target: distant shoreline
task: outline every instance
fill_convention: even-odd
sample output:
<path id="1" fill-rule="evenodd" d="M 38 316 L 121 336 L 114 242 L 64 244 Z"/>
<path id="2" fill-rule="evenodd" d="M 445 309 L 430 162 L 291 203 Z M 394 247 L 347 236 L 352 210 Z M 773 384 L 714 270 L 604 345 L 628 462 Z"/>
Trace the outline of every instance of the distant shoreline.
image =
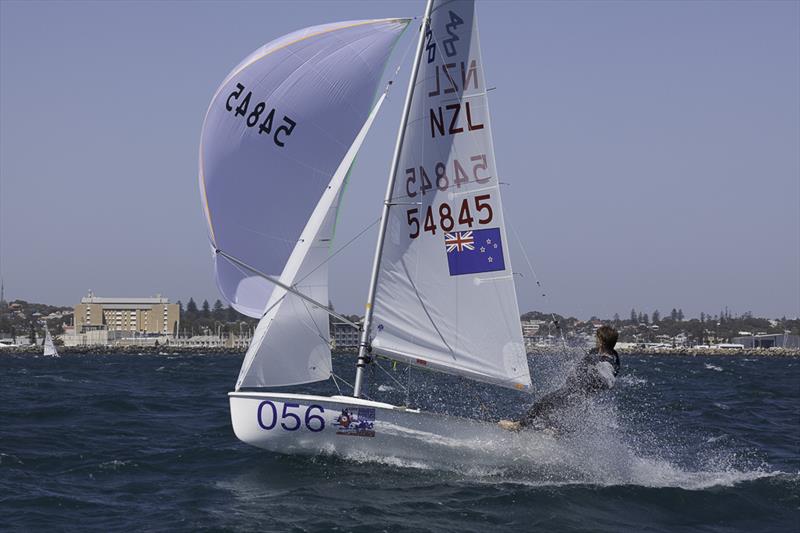
<path id="1" fill-rule="evenodd" d="M 114 354 L 137 355 L 177 355 L 200 354 L 243 355 L 246 351 L 240 348 L 215 347 L 153 346 L 88 346 L 66 347 L 62 346 L 58 348 L 60 354 L 83 354 L 106 355 Z M 785 348 L 753 349 L 727 348 L 701 348 L 681 347 L 669 348 L 661 347 L 651 348 L 619 349 L 620 355 L 692 356 L 702 356 L 706 355 L 736 357 L 760 357 L 765 356 L 788 357 L 800 357 L 800 349 Z M 0 348 L 0 355 L 27 354 L 41 354 L 42 349 L 39 345 L 20 348 Z M 562 353 L 563 349 L 560 345 L 550 347 L 537 347 L 527 353 L 530 356 L 548 355 Z M 333 355 L 354 355 L 358 353 L 356 349 L 345 348 L 334 350 Z"/>
<path id="2" fill-rule="evenodd" d="M 759 348 L 704 348 L 682 347 L 669 348 L 665 347 L 650 347 L 646 348 L 627 348 L 618 350 L 620 355 L 632 355 L 681 356 L 702 356 L 707 355 L 733 357 L 759 357 L 766 356 L 789 357 L 800 357 L 800 349 L 794 348 L 771 348 L 767 349 Z M 562 352 L 562 347 L 543 347 L 529 351 L 527 355 L 544 355 Z"/>

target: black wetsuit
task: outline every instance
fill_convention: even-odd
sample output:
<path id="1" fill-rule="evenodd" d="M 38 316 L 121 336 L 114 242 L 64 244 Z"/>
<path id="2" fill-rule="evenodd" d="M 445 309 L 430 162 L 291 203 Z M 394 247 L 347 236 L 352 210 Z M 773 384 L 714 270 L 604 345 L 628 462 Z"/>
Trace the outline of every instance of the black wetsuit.
<path id="1" fill-rule="evenodd" d="M 551 414 L 566 407 L 577 403 L 584 399 L 591 393 L 612 388 L 620 367 L 619 355 L 613 348 L 610 354 L 602 354 L 598 356 L 598 350 L 594 347 L 577 365 L 574 371 L 567 379 L 565 385 L 561 388 L 544 396 L 531 407 L 522 417 L 519 421 L 522 428 L 533 425 L 536 421 L 545 419 Z"/>

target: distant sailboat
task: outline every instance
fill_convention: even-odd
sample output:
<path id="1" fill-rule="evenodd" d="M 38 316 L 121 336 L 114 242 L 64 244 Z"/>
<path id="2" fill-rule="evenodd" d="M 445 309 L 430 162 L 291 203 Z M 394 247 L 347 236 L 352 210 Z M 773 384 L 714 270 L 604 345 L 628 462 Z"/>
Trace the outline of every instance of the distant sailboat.
<path id="1" fill-rule="evenodd" d="M 59 355 L 49 330 L 45 324 L 45 338 L 43 344 L 43 355 L 51 357 L 59 357 Z"/>
<path id="2" fill-rule="evenodd" d="M 429 0 L 420 26 L 414 62 L 389 177 L 370 282 L 352 397 L 269 392 L 263 389 L 327 380 L 332 374 L 328 314 L 359 328 L 325 305 L 328 301 L 327 263 L 344 185 L 359 149 L 388 91 L 377 91 L 388 57 L 410 18 L 353 21 L 306 28 L 273 41 L 250 55 L 228 75 L 213 97 L 204 122 L 200 150 L 200 183 L 219 289 L 234 308 L 260 320 L 229 401 L 234 431 L 243 442 L 283 453 L 390 450 L 401 440 L 397 428 L 449 437 L 473 433 L 477 421 L 427 413 L 362 398 L 364 370 L 377 356 L 526 392 L 531 385 L 509 255 L 493 149 L 485 82 L 473 0 Z"/>

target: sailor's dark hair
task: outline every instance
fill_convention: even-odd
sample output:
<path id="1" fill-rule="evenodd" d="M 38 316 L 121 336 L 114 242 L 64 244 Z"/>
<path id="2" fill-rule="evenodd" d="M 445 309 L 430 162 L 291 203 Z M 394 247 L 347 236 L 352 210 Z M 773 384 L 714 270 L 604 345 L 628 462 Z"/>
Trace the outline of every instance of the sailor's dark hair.
<path id="1" fill-rule="evenodd" d="M 614 328 L 604 325 L 596 330 L 596 335 L 603 347 L 610 350 L 613 349 L 617 342 L 618 338 L 618 332 Z"/>

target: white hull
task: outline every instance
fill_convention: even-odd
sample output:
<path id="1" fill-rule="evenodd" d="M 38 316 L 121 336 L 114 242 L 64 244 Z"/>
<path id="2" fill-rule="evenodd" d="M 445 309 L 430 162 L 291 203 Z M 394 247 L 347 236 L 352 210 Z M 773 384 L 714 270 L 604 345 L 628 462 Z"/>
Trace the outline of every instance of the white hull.
<path id="1" fill-rule="evenodd" d="M 434 414 L 347 396 L 332 397 L 282 393 L 244 392 L 229 393 L 233 429 L 237 437 L 245 443 L 278 453 L 307 455 L 330 454 L 360 458 L 387 457 L 405 460 L 432 459 L 440 461 L 443 450 L 449 459 L 459 462 L 475 460 L 490 443 L 513 438 L 511 434 L 498 428 L 495 423 Z"/>

